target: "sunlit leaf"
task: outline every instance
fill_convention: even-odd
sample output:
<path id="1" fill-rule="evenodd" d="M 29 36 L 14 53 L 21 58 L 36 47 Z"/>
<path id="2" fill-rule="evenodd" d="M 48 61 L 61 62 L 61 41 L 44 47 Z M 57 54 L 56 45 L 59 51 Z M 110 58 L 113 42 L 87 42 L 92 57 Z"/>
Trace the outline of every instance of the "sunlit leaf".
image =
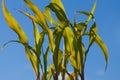
<path id="1" fill-rule="evenodd" d="M 25 51 L 27 56 L 31 62 L 33 69 L 37 77 L 39 76 L 39 63 L 40 63 L 38 58 L 37 55 L 33 54 L 28 47 L 25 47 Z"/>
<path id="2" fill-rule="evenodd" d="M 96 8 L 96 3 L 98 2 L 95 2 L 92 8 L 90 13 L 89 14 L 88 19 L 87 19 L 85 24 L 87 25 L 89 22 L 93 17 L 94 12 Z"/>
<path id="3" fill-rule="evenodd" d="M 30 1 L 32 0 L 24 0 L 28 7 L 34 12 L 35 16 L 37 19 L 39 26 L 40 24 L 42 28 L 46 30 L 48 29 L 48 25 L 47 25 L 45 17 L 43 13 L 44 12 L 41 12 L 39 8 L 34 4 Z"/>
<path id="4" fill-rule="evenodd" d="M 105 44 L 97 33 L 98 32 L 96 23 L 94 23 L 91 28 L 90 31 L 90 35 L 91 33 L 90 38 L 90 43 L 92 44 L 94 40 L 96 43 L 97 43 L 103 52 L 105 57 L 106 63 L 107 65 L 108 63 L 108 50 Z"/>
<path id="5" fill-rule="evenodd" d="M 29 18 L 33 21 L 37 23 L 37 19 L 33 16 L 30 14 L 26 12 L 24 12 L 20 10 L 17 11 L 23 14 Z"/>
<path id="6" fill-rule="evenodd" d="M 4 0 L 2 0 L 2 8 L 5 19 L 10 28 L 17 33 L 18 36 L 20 41 L 23 43 L 28 43 L 28 40 L 26 35 L 22 29 L 19 24 L 15 19 L 9 12 L 6 7 L 4 3 Z"/>
<path id="7" fill-rule="evenodd" d="M 65 11 L 64 7 L 61 1 L 62 0 L 51 0 L 52 3 L 55 3 L 61 7 L 59 8 L 63 8 L 61 9 Z"/>
<path id="8" fill-rule="evenodd" d="M 65 80 L 74 80 L 74 78 L 76 75 L 75 71 L 74 73 L 73 71 L 69 76 L 68 74 L 68 78 Z"/>
<path id="9" fill-rule="evenodd" d="M 37 55 L 32 53 L 33 51 L 35 53 L 36 53 L 34 49 L 29 45 L 21 42 L 17 40 L 12 40 L 7 42 L 2 46 L 4 47 L 8 44 L 12 42 L 16 42 L 22 44 L 25 48 L 26 54 L 32 65 L 34 71 L 37 77 L 39 77 L 39 63 L 40 63 L 39 59 Z M 32 51 L 32 52 L 31 52 L 31 51 Z"/>
<path id="10" fill-rule="evenodd" d="M 45 16 L 43 13 L 44 12 L 41 12 L 39 8 L 29 0 L 24 0 L 25 2 L 28 6 L 34 13 L 37 19 L 38 23 L 43 29 L 44 30 L 48 33 L 49 40 L 50 42 L 51 50 L 54 51 L 55 45 L 53 36 L 52 32 L 49 28 L 46 21 Z"/>
<path id="11" fill-rule="evenodd" d="M 56 21 L 52 18 L 50 11 L 50 9 L 47 5 L 45 8 L 45 15 L 47 19 L 48 19 L 50 23 L 56 25 L 57 26 L 58 25 Z"/>
<path id="12" fill-rule="evenodd" d="M 69 27 L 65 27 L 63 35 L 64 37 L 65 50 L 66 52 L 70 54 L 74 54 L 74 52 L 72 52 L 73 46 L 73 33 L 70 29 Z"/>
<path id="13" fill-rule="evenodd" d="M 71 55 L 70 58 L 70 62 L 75 69 L 79 69 L 78 68 L 75 57 Z"/>
<path id="14" fill-rule="evenodd" d="M 60 23 L 65 24 L 67 21 L 68 23 L 67 17 L 64 11 L 58 4 L 54 3 L 50 3 L 48 6 L 54 13 L 55 11 L 56 16 Z"/>
<path id="15" fill-rule="evenodd" d="M 40 50 L 44 40 L 44 35 L 45 33 L 44 32 L 40 33 L 38 28 L 34 22 L 33 20 L 33 25 L 34 33 L 35 45 L 35 49 L 37 53 L 38 58 L 40 55 Z"/>
<path id="16" fill-rule="evenodd" d="M 53 76 L 52 69 L 54 68 L 54 64 L 53 63 L 51 64 L 50 65 L 48 69 L 48 75 L 47 80 L 51 80 L 52 74 Z"/>
<path id="17" fill-rule="evenodd" d="M 97 35 L 95 38 L 95 42 L 99 45 L 104 54 L 106 62 L 107 65 L 108 63 L 108 50 L 105 44 L 99 36 Z"/>

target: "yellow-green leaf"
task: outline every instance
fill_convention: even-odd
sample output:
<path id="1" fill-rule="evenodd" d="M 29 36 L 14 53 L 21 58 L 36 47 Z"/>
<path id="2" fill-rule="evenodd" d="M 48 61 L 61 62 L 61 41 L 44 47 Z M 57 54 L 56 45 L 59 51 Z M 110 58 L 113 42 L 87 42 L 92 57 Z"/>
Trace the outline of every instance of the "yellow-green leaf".
<path id="1" fill-rule="evenodd" d="M 92 17 L 93 19 L 93 15 L 96 8 L 96 6 L 97 0 L 94 4 L 88 17 L 88 19 L 87 19 L 85 24 L 87 25 L 91 19 Z"/>
<path id="2" fill-rule="evenodd" d="M 55 45 L 53 36 L 52 32 L 48 26 L 46 21 L 45 16 L 41 10 L 40 12 L 40 9 L 34 4 L 29 0 L 24 0 L 25 2 L 28 6 L 34 13 L 37 19 L 37 22 L 43 29 L 44 30 L 48 33 L 48 35 L 50 43 L 51 50 L 54 51 Z"/>
<path id="3" fill-rule="evenodd" d="M 51 66 L 48 67 L 48 75 L 47 80 L 51 80 L 51 78 L 53 74 L 52 69 L 54 68 L 54 64 L 53 63 L 49 65 Z"/>
<path id="4" fill-rule="evenodd" d="M 36 18 L 37 18 L 37 22 L 43 29 L 48 30 L 48 25 L 47 25 L 45 17 L 42 11 L 40 11 L 40 10 L 36 5 L 31 2 L 31 0 L 24 0 L 27 5 L 34 13 Z"/>
<path id="5" fill-rule="evenodd" d="M 23 14 L 29 18 L 33 21 L 37 23 L 37 19 L 33 16 L 30 14 L 26 12 L 24 12 L 20 10 L 18 10 L 19 12 Z"/>
<path id="6" fill-rule="evenodd" d="M 73 48 L 73 36 L 74 36 L 72 31 L 71 31 L 70 27 L 65 27 L 63 34 L 64 38 L 65 47 L 65 51 L 70 54 L 74 54 L 73 50 L 72 52 Z"/>
<path id="7" fill-rule="evenodd" d="M 44 40 L 44 32 L 40 33 L 39 30 L 34 21 L 33 20 L 33 25 L 34 33 L 35 45 L 34 49 L 36 50 L 36 54 L 39 58 L 40 54 L 40 50 Z"/>
<path id="8" fill-rule="evenodd" d="M 54 13 L 55 11 L 56 16 L 60 23 L 62 23 L 62 25 L 65 25 L 68 20 L 67 21 L 67 17 L 64 11 L 58 4 L 54 3 L 50 3 L 48 6 Z"/>
<path id="9" fill-rule="evenodd" d="M 36 55 L 32 53 L 31 52 L 29 48 L 27 47 L 25 47 L 26 54 L 28 58 L 31 62 L 33 69 L 37 77 L 39 76 L 39 63 L 40 63 L 38 58 L 37 55 Z"/>
<path id="10" fill-rule="evenodd" d="M 55 25 L 58 26 L 57 22 L 52 18 L 49 7 L 47 5 L 45 8 L 45 15 L 47 19 L 48 19 L 50 23 Z"/>
<path id="11" fill-rule="evenodd" d="M 98 35 L 95 37 L 95 41 L 99 46 L 103 52 L 105 57 L 106 63 L 107 65 L 108 63 L 108 50 L 105 44 L 99 36 Z"/>
<path id="12" fill-rule="evenodd" d="M 60 9 L 61 7 L 64 12 L 65 12 L 64 6 L 63 5 L 61 1 L 62 0 L 51 0 L 52 3 L 57 3 L 55 4 L 59 5 Z"/>
<path id="13" fill-rule="evenodd" d="M 77 65 L 75 57 L 72 55 L 70 57 L 70 62 L 75 69 L 78 69 L 78 65 Z"/>
<path id="14" fill-rule="evenodd" d="M 10 28 L 17 33 L 18 36 L 20 41 L 23 43 L 28 43 L 28 40 L 26 35 L 22 29 L 19 24 L 16 20 L 10 13 L 7 9 L 5 5 L 4 0 L 2 0 L 2 8 L 5 19 Z"/>

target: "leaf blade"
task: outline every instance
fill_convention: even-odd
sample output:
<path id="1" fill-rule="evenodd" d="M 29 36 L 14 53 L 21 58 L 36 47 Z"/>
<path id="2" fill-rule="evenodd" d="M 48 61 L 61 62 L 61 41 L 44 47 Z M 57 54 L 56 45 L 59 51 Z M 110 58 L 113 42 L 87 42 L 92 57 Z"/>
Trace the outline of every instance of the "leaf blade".
<path id="1" fill-rule="evenodd" d="M 26 35 L 22 29 L 19 24 L 16 20 L 7 9 L 5 5 L 4 0 L 2 0 L 2 8 L 5 19 L 9 27 L 15 32 L 16 32 L 17 36 L 18 34 L 19 40 L 23 43 L 28 43 L 28 40 Z"/>

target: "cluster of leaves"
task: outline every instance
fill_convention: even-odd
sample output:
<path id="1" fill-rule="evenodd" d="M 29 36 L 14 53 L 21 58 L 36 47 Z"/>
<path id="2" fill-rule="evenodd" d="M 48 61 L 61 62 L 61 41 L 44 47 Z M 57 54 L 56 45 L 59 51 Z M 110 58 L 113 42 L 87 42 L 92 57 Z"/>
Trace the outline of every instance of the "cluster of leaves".
<path id="1" fill-rule="evenodd" d="M 94 16 L 93 16 L 95 8 L 96 8 L 96 1 L 93 6 L 93 7 L 90 12 L 80 11 L 75 12 L 78 13 L 83 14 L 89 17 L 87 19 L 85 22 L 82 22 L 76 23 L 76 17 L 74 17 L 74 24 L 71 23 L 68 19 L 63 5 L 61 1 L 59 0 L 51 0 L 51 3 L 45 7 L 45 12 L 43 12 L 30 0 L 24 0 L 24 1 L 28 7 L 34 14 L 35 15 L 30 15 L 29 13 L 18 10 L 18 11 L 26 16 L 31 20 L 33 24 L 34 36 L 34 40 L 35 44 L 33 47 L 29 45 L 29 41 L 25 33 L 16 20 L 10 13 L 7 9 L 4 3 L 4 0 L 2 0 L 2 7 L 5 19 L 9 26 L 18 36 L 19 40 L 13 40 L 8 42 L 4 44 L 4 46 L 10 42 L 16 42 L 21 44 L 24 46 L 26 54 L 32 65 L 34 71 L 38 80 L 42 79 L 43 80 L 50 80 L 52 77 L 54 80 L 58 80 L 58 77 L 61 73 L 62 79 L 63 80 L 78 80 L 78 76 L 79 78 L 80 76 L 81 80 L 84 80 L 84 68 L 86 60 L 86 58 L 90 48 L 94 42 L 101 48 L 104 54 L 106 62 L 106 66 L 108 62 L 108 51 L 106 46 L 98 34 L 97 26 L 95 21 L 94 20 Z M 83 40 L 82 40 L 84 36 L 88 36 L 89 40 L 88 48 L 85 51 Z M 44 40 L 46 34 L 49 41 L 47 49 L 44 49 L 47 51 L 43 51 L 43 50 L 44 44 L 43 46 Z M 52 57 L 53 61 L 49 66 L 48 63 L 48 56 L 52 51 Z M 73 68 L 74 69 L 72 73 L 71 74 L 67 68 L 67 67 L 69 63 L 70 60 L 70 64 Z M 90 30 L 87 30 L 88 24 L 90 20 L 93 20 L 93 24 L 91 25 Z M 63 50 L 60 49 L 61 39 L 62 41 L 63 38 L 64 42 L 63 44 L 65 49 Z M 54 12 L 56 17 L 57 17 L 58 21 L 57 21 L 52 17 L 51 12 Z M 54 27 L 50 27 L 47 22 L 49 21 L 53 26 L 54 24 Z M 38 26 L 42 28 L 42 29 L 41 33 L 38 28 Z M 40 59 L 40 56 L 43 56 L 43 60 Z M 66 78 L 65 76 L 67 75 L 68 77 Z M 42 72 L 42 74 L 39 73 Z M 41 75 L 41 79 L 40 77 Z"/>

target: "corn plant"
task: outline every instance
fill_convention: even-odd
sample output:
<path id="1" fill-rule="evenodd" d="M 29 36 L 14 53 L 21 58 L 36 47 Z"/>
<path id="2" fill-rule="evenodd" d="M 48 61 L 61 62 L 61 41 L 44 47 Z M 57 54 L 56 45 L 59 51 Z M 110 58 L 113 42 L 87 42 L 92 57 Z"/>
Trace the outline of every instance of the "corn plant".
<path id="1" fill-rule="evenodd" d="M 61 74 L 62 80 L 79 80 L 77 79 L 85 80 L 84 75 L 85 64 L 86 62 L 87 56 L 92 45 L 95 43 L 100 47 L 103 52 L 105 59 L 106 63 L 106 67 L 108 63 L 108 51 L 106 46 L 98 34 L 98 31 L 96 22 L 94 17 L 94 13 L 96 6 L 96 1 L 94 4 L 90 12 L 82 11 L 76 11 L 75 14 L 82 14 L 88 17 L 85 22 L 76 22 L 76 15 L 74 15 L 74 21 L 73 23 L 67 18 L 65 10 L 61 0 L 51 0 L 50 4 L 45 7 L 45 12 L 43 12 L 30 0 L 24 0 L 25 3 L 28 7 L 34 14 L 35 15 L 30 14 L 27 12 L 26 12 L 19 10 L 18 11 L 29 18 L 33 24 L 34 38 L 34 46 L 30 46 L 28 38 L 25 33 L 16 20 L 7 9 L 5 4 L 4 1 L 5 0 L 2 0 L 2 8 L 5 19 L 8 25 L 18 36 L 18 40 L 13 40 L 9 41 L 2 46 L 6 46 L 8 43 L 12 42 L 16 42 L 19 43 L 23 45 L 25 49 L 26 55 L 30 61 L 31 63 L 36 76 L 36 80 L 49 80 L 53 79 L 54 80 L 58 80 L 58 78 Z M 49 42 L 46 44 L 48 44 L 47 49 L 44 49 L 44 42 L 45 44 L 44 39 L 48 39 Z M 90 39 L 89 40 L 88 44 L 87 44 L 83 41 L 83 37 L 86 36 Z M 52 53 L 52 62 L 49 66 L 48 63 L 49 63 L 48 58 L 49 54 L 51 55 Z M 73 70 L 71 73 L 67 68 L 69 64 L 73 69 Z M 55 19 L 51 13 L 51 12 L 55 13 L 57 20 Z M 90 20 L 94 21 L 92 25 L 89 25 Z M 60 47 L 61 43 L 63 45 L 64 49 L 61 49 Z M 40 27 L 43 29 L 41 31 L 37 28 Z M 88 45 L 86 49 L 85 50 L 85 45 Z M 43 56 L 43 60 L 41 60 L 41 56 Z M 52 24 L 52 26 L 49 26 L 49 24 Z M 46 35 L 47 37 L 44 36 Z"/>

